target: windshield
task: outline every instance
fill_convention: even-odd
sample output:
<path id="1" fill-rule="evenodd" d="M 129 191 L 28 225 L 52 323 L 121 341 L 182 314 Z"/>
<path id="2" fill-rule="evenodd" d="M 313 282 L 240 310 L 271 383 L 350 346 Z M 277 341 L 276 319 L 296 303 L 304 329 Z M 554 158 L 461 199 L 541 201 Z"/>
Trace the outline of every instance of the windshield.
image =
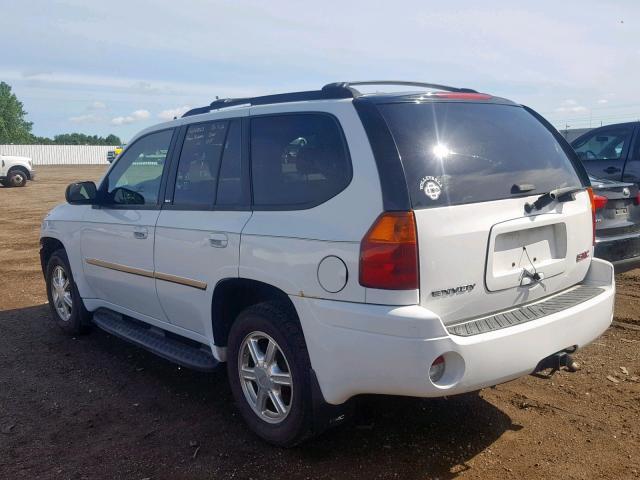
<path id="1" fill-rule="evenodd" d="M 459 102 L 434 102 L 425 104 L 405 103 L 379 105 L 380 110 L 390 129 L 400 154 L 413 207 L 423 208 L 498 200 L 515 196 L 542 194 L 561 187 L 580 187 L 582 183 L 571 162 L 551 132 L 531 114 L 520 106 Z"/>

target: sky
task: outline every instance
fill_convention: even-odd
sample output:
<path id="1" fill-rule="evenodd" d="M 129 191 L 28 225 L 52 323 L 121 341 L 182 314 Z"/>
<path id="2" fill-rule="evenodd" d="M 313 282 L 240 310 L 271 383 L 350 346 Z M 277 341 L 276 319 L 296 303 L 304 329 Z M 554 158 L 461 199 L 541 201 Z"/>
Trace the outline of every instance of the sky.
<path id="1" fill-rule="evenodd" d="M 382 79 L 411 80 L 468 87 L 523 103 L 537 110 L 559 128 L 575 128 L 640 119 L 640 0 L 525 1 L 377 1 L 357 2 L 341 1 L 303 2 L 299 1 L 101 0 L 0 0 L 0 80 L 9 83 L 27 111 L 35 134 L 46 136 L 71 132 L 103 135 L 114 133 L 126 141 L 143 128 L 174 117 L 189 108 L 208 104 L 216 97 L 232 97 L 314 89 L 333 81 Z"/>

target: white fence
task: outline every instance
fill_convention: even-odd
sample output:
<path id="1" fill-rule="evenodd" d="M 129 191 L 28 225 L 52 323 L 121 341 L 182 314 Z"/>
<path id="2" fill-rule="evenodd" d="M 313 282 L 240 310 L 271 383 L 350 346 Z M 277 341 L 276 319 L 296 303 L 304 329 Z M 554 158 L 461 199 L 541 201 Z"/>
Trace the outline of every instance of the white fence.
<path id="1" fill-rule="evenodd" d="M 34 165 L 69 165 L 92 164 L 107 164 L 107 152 L 116 148 L 115 146 L 95 146 L 73 145 L 0 145 L 0 154 L 5 155 L 12 155 L 30 157 L 33 161 Z"/>

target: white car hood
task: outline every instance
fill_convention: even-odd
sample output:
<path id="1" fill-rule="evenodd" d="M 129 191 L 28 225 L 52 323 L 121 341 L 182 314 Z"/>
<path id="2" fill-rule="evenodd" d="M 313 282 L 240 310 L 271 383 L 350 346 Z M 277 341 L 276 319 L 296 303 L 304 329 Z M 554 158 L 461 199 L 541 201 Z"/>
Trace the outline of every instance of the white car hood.
<path id="1" fill-rule="evenodd" d="M 4 155 L 0 154 L 0 158 L 6 161 L 16 162 L 19 163 L 27 163 L 32 160 L 31 159 L 30 157 L 16 156 Z"/>

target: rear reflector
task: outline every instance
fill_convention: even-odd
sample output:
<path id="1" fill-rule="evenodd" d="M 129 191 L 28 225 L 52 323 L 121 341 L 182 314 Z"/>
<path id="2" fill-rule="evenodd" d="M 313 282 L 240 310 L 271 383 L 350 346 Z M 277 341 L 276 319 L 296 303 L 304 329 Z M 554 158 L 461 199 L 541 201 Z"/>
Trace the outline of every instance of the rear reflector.
<path id="1" fill-rule="evenodd" d="M 589 197 L 591 205 L 592 213 L 592 232 L 593 230 L 592 244 L 595 245 L 595 241 L 596 235 L 595 237 L 596 229 L 596 209 L 595 196 L 593 193 L 593 189 L 590 187 L 588 187 L 587 190 Z"/>
<path id="2" fill-rule="evenodd" d="M 418 289 L 418 259 L 415 218 L 413 212 L 387 212 L 379 216 L 361 242 L 360 255 L 359 281 L 362 286 L 370 288 L 394 290 Z"/>
<path id="3" fill-rule="evenodd" d="M 433 383 L 437 383 L 441 379 L 444 374 L 445 368 L 445 361 L 444 356 L 441 355 L 435 359 L 430 367 L 429 372 L 429 378 Z"/>

